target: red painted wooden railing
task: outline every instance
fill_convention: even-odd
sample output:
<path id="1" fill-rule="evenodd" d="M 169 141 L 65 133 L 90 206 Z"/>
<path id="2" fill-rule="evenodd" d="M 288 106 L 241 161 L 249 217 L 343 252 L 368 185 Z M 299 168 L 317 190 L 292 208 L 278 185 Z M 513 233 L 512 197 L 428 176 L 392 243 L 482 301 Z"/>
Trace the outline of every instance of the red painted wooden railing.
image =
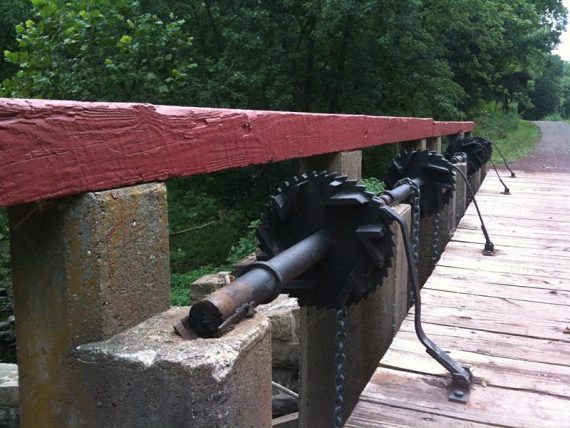
<path id="1" fill-rule="evenodd" d="M 431 119 L 415 118 L 320 114 L 164 106 L 142 104 L 104 103 L 11 99 L 0 99 L 0 207 L 97 190 L 103 190 L 178 176 L 185 176 L 340 151 L 346 151 L 392 143 L 411 141 L 472 131 L 474 122 L 437 122 Z"/>

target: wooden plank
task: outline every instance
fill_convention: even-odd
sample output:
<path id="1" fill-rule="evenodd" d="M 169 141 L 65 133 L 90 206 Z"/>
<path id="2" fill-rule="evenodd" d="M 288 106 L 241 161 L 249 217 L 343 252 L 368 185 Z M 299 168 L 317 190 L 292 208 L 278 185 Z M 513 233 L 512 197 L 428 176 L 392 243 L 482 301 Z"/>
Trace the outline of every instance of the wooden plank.
<path id="1" fill-rule="evenodd" d="M 500 273 L 490 272 L 483 270 L 476 270 L 457 267 L 452 267 L 437 265 L 432 276 L 433 279 L 428 280 L 430 285 L 434 282 L 439 281 L 458 280 L 466 283 L 475 282 L 479 282 L 490 285 L 500 285 L 522 287 L 529 287 L 538 289 L 542 289 L 549 292 L 560 292 L 558 291 L 570 292 L 570 280 L 555 278 L 538 278 L 535 276 L 530 276 L 517 273 Z"/>
<path id="2" fill-rule="evenodd" d="M 456 428 L 459 426 L 463 428 L 484 428 L 496 425 L 483 424 L 441 415 L 421 410 L 410 409 L 374 402 L 360 401 L 348 420 L 344 426 L 348 428 L 376 428 L 380 427 L 387 428 L 413 427 L 432 428 Z"/>
<path id="3" fill-rule="evenodd" d="M 550 249 L 561 252 L 563 251 L 567 252 L 570 251 L 570 242 L 564 239 L 560 240 L 557 240 L 552 237 L 548 239 L 531 238 L 523 236 L 517 236 L 515 240 L 512 236 L 499 234 L 494 231 L 491 237 L 492 242 L 497 246 L 508 246 L 522 248 Z M 469 229 L 457 229 L 452 237 L 455 242 L 461 242 L 480 243 L 481 249 L 484 242 L 482 232 Z"/>
<path id="4" fill-rule="evenodd" d="M 561 268 L 564 269 L 566 263 L 570 257 L 570 253 L 563 251 L 545 250 L 534 248 L 499 247 L 495 249 L 495 254 L 490 261 L 496 261 L 513 260 L 513 261 L 531 259 L 536 264 L 540 264 L 541 267 L 551 266 L 549 265 L 560 266 L 562 262 Z M 485 262 L 489 261 L 491 257 L 483 255 L 480 249 L 480 245 L 472 243 L 450 241 L 444 251 L 449 255 L 467 256 Z M 570 265 L 566 268 L 570 269 Z M 570 235 L 568 239 L 570 242 Z"/>
<path id="5" fill-rule="evenodd" d="M 566 291 L 551 289 L 524 287 L 516 285 L 487 283 L 479 279 L 475 279 L 470 281 L 443 279 L 439 277 L 432 280 L 431 277 L 424 287 L 429 289 L 464 294 L 489 297 L 504 298 L 511 300 L 519 300 L 529 302 L 534 302 L 545 303 L 555 305 L 570 306 L 570 291 Z M 500 281 L 499 277 L 496 281 Z"/>
<path id="6" fill-rule="evenodd" d="M 467 256 L 461 257 L 454 255 L 452 256 L 444 252 L 441 257 L 438 263 L 444 266 L 464 268 L 479 270 L 486 270 L 490 272 L 505 273 L 519 273 L 532 276 L 536 276 L 540 278 L 549 278 L 570 279 L 570 271 L 565 267 L 559 267 L 555 268 L 534 266 L 535 264 L 533 261 L 525 259 L 528 263 L 519 265 L 513 260 L 502 259 L 498 260 L 489 256 L 489 260 L 477 259 Z"/>
<path id="7" fill-rule="evenodd" d="M 495 258 L 481 255 L 483 239 L 473 206 L 470 207 L 422 292 L 424 327 L 429 336 L 459 361 L 472 366 L 476 383 L 469 403 L 465 406 L 452 406 L 446 399 L 447 372 L 428 356 L 416 337 L 413 325 L 413 311 L 408 315 L 355 410 L 355 424 L 360 421 L 365 426 L 383 413 L 390 414 L 405 410 L 404 418 L 393 422 L 406 426 L 422 426 L 421 417 L 445 417 L 439 425 L 466 426 L 470 423 L 481 423 L 495 426 L 546 427 L 570 426 L 570 334 L 570 267 L 568 263 L 570 248 L 570 190 L 570 175 L 546 183 L 539 175 L 533 183 L 516 179 L 508 183 L 512 190 L 520 189 L 520 193 L 507 197 L 494 194 L 494 187 L 498 181 L 486 181 L 478 199 L 497 250 Z"/>
<path id="8" fill-rule="evenodd" d="M 570 342 L 570 336 L 567 329 L 570 325 L 570 313 L 565 306 L 556 306 L 534 302 L 472 295 L 466 296 L 450 292 L 432 290 L 428 293 L 422 293 L 422 321 L 442 325 L 449 325 L 485 331 L 556 340 L 564 342 Z"/>
<path id="9" fill-rule="evenodd" d="M 536 426 L 557 428 L 568 426 L 568 414 L 570 400 L 532 392 L 493 387 L 474 386 L 469 403 L 465 404 L 454 403 L 447 400 L 447 389 L 450 378 L 416 374 L 383 368 L 379 368 L 363 393 L 361 400 L 370 403 L 385 405 L 445 416 L 458 419 L 457 425 L 461 425 L 464 421 L 490 424 L 495 426 L 512 427 L 536 427 Z M 374 407 L 367 407 L 369 417 L 381 419 L 381 413 L 374 413 Z M 355 409 L 359 411 L 360 402 Z"/>
<path id="10" fill-rule="evenodd" d="M 474 129 L 474 122 L 450 122 L 434 121 L 434 128 L 433 133 L 430 137 L 438 137 L 457 134 L 459 133 L 470 132 Z"/>
<path id="11" fill-rule="evenodd" d="M 432 119 L 319 114 L 161 106 L 138 104 L 5 99 L 0 99 L 0 207 L 30 201 L 165 179 L 170 177 L 192 175 L 333 152 L 354 150 L 366 147 L 431 137 L 436 129 Z M 456 133 L 459 128 L 466 131 L 473 127 L 473 123 L 448 124 Z"/>
<path id="12" fill-rule="evenodd" d="M 490 356 L 461 350 L 461 348 L 444 348 L 455 360 L 471 367 L 475 385 L 491 386 L 529 391 L 566 398 L 570 397 L 570 365 L 553 365 L 542 362 L 532 362 L 515 359 Z M 405 332 L 397 336 L 388 352 L 382 359 L 380 365 L 384 367 L 440 376 L 445 377 L 449 376 L 447 370 L 427 354 L 424 347 L 414 335 Z M 494 346 L 501 345 L 495 342 Z"/>
<path id="13" fill-rule="evenodd" d="M 514 359 L 522 361 L 539 362 L 568 366 L 570 359 L 570 343 L 515 335 L 464 328 L 459 326 L 432 324 L 424 321 L 423 326 L 428 336 L 445 349 L 455 349 L 472 352 L 483 355 Z M 416 337 L 411 316 L 402 325 L 398 334 L 405 333 Z"/>
<path id="14" fill-rule="evenodd" d="M 493 216 L 487 216 L 486 224 L 496 227 L 513 228 L 517 228 L 533 230 L 550 231 L 566 231 L 570 232 L 570 221 L 566 221 L 564 217 L 556 221 L 542 222 L 537 221 L 537 219 L 532 219 L 516 217 L 508 220 L 507 219 Z M 475 230 L 480 230 L 480 221 L 477 215 L 469 213 L 462 218 L 460 224 L 461 228 L 467 228 Z"/>

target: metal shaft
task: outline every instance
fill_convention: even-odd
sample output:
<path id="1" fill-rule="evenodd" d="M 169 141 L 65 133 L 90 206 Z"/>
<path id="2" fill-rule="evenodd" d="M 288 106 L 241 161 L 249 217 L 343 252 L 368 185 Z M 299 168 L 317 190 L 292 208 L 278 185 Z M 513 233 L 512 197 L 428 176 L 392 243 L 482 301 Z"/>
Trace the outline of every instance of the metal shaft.
<path id="1" fill-rule="evenodd" d="M 323 259 L 327 254 L 332 244 L 329 234 L 324 230 L 316 232 L 267 261 L 252 264 L 250 270 L 226 286 L 210 294 L 192 306 L 188 316 L 174 328 L 184 338 L 189 339 L 197 336 L 206 337 L 214 337 L 220 335 L 225 327 L 238 321 L 249 312 L 249 308 L 272 301 L 281 293 L 285 286 Z M 407 199 L 416 188 L 421 187 L 424 181 L 420 178 L 415 178 L 412 183 L 404 183 L 379 196 L 381 202 L 386 205 L 394 205 Z"/>
<path id="2" fill-rule="evenodd" d="M 293 280 L 309 269 L 325 257 L 331 244 L 327 231 L 318 231 L 274 257 L 266 262 L 258 262 L 253 264 L 250 270 L 226 286 L 212 293 L 193 305 L 184 324 L 200 336 L 205 337 L 216 336 L 219 328 L 227 319 L 234 315 L 239 308 L 247 304 L 257 305 L 267 303 L 275 299 L 287 283 Z"/>
<path id="3" fill-rule="evenodd" d="M 414 190 L 413 186 L 407 183 L 405 183 L 383 192 L 380 197 L 387 205 L 391 206 L 402 202 L 408 199 Z M 415 184 L 416 188 L 420 189 L 424 182 L 422 178 L 419 177 L 412 180 Z"/>

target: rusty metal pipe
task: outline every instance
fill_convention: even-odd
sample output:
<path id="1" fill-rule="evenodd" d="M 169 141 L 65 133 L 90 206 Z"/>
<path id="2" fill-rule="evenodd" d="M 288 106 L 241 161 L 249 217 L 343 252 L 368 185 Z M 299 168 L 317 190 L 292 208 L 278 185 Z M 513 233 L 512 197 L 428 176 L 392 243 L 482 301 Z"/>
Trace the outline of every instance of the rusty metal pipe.
<path id="1" fill-rule="evenodd" d="M 266 262 L 257 262 L 251 265 L 250 270 L 226 286 L 210 294 L 192 306 L 188 315 L 176 329 L 182 337 L 186 337 L 181 328 L 190 329 L 199 336 L 206 337 L 212 337 L 218 335 L 220 327 L 227 320 L 238 313 L 239 309 L 248 304 L 255 306 L 273 301 L 287 284 L 309 269 L 325 257 L 331 245 L 330 236 L 326 231 L 322 230 L 313 234 L 274 257 Z"/>

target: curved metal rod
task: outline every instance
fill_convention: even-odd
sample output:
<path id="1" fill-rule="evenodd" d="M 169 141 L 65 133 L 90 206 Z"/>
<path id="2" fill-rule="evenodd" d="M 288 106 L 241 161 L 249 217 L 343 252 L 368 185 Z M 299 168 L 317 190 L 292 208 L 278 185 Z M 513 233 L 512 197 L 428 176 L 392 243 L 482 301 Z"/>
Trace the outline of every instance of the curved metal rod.
<path id="1" fill-rule="evenodd" d="M 507 169 L 510 171 L 511 175 L 512 178 L 516 178 L 516 176 L 515 174 L 509 166 L 505 158 L 499 148 L 495 143 L 491 142 L 490 142 L 497 150 L 497 151 L 501 157 Z"/>
<path id="2" fill-rule="evenodd" d="M 491 256 L 494 252 L 494 245 L 490 239 L 489 235 L 486 228 L 474 194 L 472 188 L 469 183 L 467 178 L 461 169 L 451 162 L 450 164 L 460 175 L 464 181 L 475 206 L 477 213 L 481 223 L 481 228 L 484 235 L 486 241 L 484 247 L 483 254 Z"/>
<path id="3" fill-rule="evenodd" d="M 503 194 L 510 194 L 510 190 L 503 181 L 492 159 L 492 155 L 488 149 L 485 146 L 481 145 L 479 146 L 484 149 L 486 151 L 492 166 L 497 176 L 497 177 L 503 186 L 504 188 Z"/>
<path id="4" fill-rule="evenodd" d="M 497 169 L 493 161 L 491 156 L 489 156 L 489 160 L 497 176 L 497 177 L 503 186 L 504 188 L 503 194 L 510 194 L 510 190 L 503 181 L 499 174 Z"/>
<path id="5" fill-rule="evenodd" d="M 453 390 L 449 398 L 453 400 L 456 394 L 455 401 L 464 401 L 465 395 L 471 383 L 471 374 L 468 368 L 461 365 L 450 356 L 426 335 L 421 322 L 421 300 L 418 276 L 412 262 L 413 258 L 410 238 L 407 225 L 405 219 L 396 212 L 392 207 L 385 206 L 381 208 L 384 213 L 398 223 L 404 243 L 405 252 L 408 264 L 408 270 L 412 280 L 412 289 L 415 299 L 414 325 L 417 337 L 425 347 L 427 353 L 451 373 L 453 380 L 452 386 L 455 388 L 462 388 L 462 391 Z"/>

